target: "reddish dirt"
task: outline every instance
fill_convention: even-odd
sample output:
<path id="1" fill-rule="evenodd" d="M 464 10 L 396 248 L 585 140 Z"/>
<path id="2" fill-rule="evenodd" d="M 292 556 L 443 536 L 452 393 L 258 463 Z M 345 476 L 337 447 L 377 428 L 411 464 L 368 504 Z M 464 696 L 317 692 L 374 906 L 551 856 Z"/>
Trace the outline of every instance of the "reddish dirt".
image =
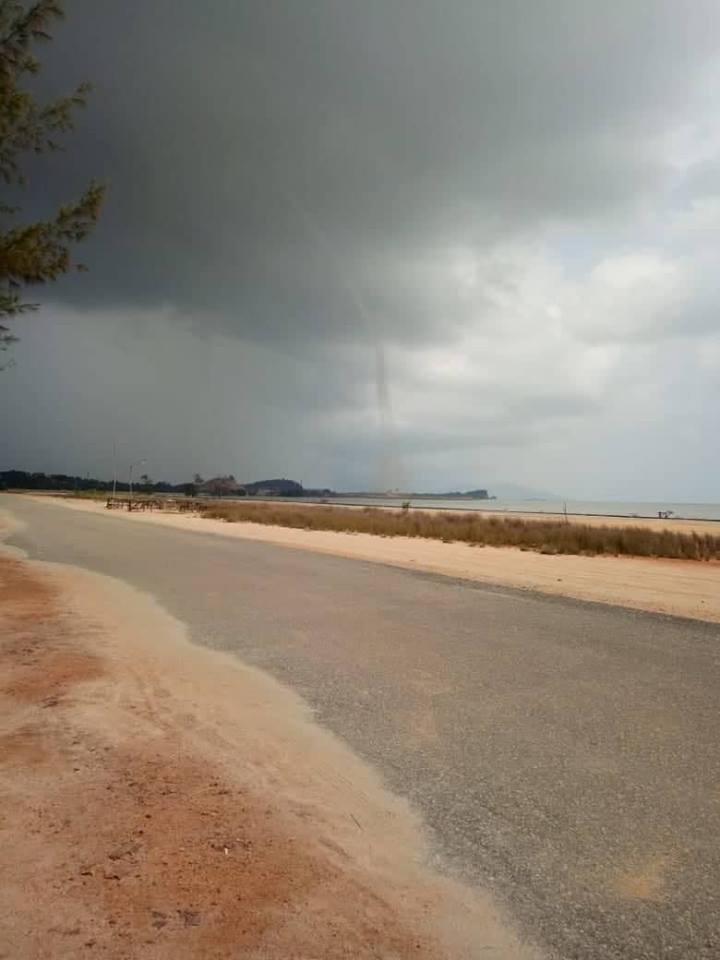
<path id="1" fill-rule="evenodd" d="M 82 704 L 106 696 L 111 711 L 114 663 L 98 653 L 99 624 L 79 619 L 64 606 L 58 585 L 23 561 L 0 556 L 0 846 L 0 959 L 31 960 L 87 957 L 122 958 L 278 958 L 430 958 L 451 956 L 416 918 L 432 913 L 431 897 L 392 896 L 366 876 L 339 844 L 297 829 L 297 821 L 285 816 L 281 796 L 255 791 L 228 777 L 221 767 L 192 752 L 172 727 L 160 727 L 152 737 L 139 737 L 119 711 L 114 737 L 88 723 Z M 128 717 L 142 706 L 128 703 Z"/>

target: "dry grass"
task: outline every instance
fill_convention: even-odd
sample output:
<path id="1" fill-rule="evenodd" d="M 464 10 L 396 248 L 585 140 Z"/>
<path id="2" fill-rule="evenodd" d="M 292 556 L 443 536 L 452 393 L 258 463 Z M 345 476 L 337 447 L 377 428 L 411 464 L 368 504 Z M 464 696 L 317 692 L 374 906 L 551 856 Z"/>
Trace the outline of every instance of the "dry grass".
<path id="1" fill-rule="evenodd" d="M 395 511 L 370 507 L 359 509 L 330 506 L 309 506 L 293 503 L 236 503 L 209 502 L 197 505 L 203 516 L 234 522 L 249 522 L 303 529 L 366 533 L 382 536 L 399 536 L 425 538 L 451 542 L 463 542 L 478 546 L 508 546 L 550 554 L 617 555 L 695 560 L 720 560 L 720 536 L 653 530 L 637 526 L 598 526 L 552 520 L 529 520 L 507 517 L 489 517 L 472 513 L 432 513 L 415 510 Z"/>

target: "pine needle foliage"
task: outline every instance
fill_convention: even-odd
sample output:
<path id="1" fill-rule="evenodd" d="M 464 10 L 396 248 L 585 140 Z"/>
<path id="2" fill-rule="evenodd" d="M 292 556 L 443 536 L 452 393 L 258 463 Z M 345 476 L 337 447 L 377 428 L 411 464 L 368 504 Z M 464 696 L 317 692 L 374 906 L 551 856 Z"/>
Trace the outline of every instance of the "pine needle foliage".
<path id="1" fill-rule="evenodd" d="M 24 87 L 24 83 L 40 71 L 40 62 L 34 51 L 37 46 L 52 39 L 51 27 L 65 15 L 59 0 L 37 0 L 29 5 L 17 0 L 0 0 L 0 179 L 9 188 L 29 188 L 23 169 L 23 159 L 30 155 L 51 153 L 61 149 L 61 136 L 72 130 L 76 111 L 85 105 L 90 88 L 85 82 L 69 94 L 47 102 L 39 102 L 35 95 Z M 98 219 L 104 195 L 104 186 L 92 181 L 79 198 L 62 206 L 45 220 L 22 223 L 19 207 L 0 202 L 0 351 L 4 351 L 16 340 L 4 321 L 37 308 L 37 304 L 25 301 L 25 288 L 54 281 L 74 269 L 85 269 L 73 259 L 72 248 L 90 233 Z"/>

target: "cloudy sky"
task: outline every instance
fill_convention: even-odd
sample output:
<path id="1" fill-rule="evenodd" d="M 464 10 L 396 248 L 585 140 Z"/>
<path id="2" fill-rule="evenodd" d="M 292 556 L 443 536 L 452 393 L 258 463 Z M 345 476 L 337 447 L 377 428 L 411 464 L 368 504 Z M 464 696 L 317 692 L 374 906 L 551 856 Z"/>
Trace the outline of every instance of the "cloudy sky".
<path id="1" fill-rule="evenodd" d="M 40 215 L 99 176 L 111 187 L 103 221 L 81 253 L 91 272 L 39 291 L 43 311 L 16 324 L 15 366 L 0 374 L 0 403 L 5 412 L 0 466 L 110 475 L 113 439 L 122 464 L 143 456 L 153 477 L 181 480 L 194 473 L 234 472 L 241 480 L 277 475 L 339 488 L 444 489 L 508 481 L 570 497 L 720 500 L 720 6 L 716 0 L 306 0 L 67 0 L 68 19 L 44 54 L 43 90 L 63 90 L 86 78 L 94 84 L 93 98 L 64 154 L 34 164 L 25 208 Z"/>

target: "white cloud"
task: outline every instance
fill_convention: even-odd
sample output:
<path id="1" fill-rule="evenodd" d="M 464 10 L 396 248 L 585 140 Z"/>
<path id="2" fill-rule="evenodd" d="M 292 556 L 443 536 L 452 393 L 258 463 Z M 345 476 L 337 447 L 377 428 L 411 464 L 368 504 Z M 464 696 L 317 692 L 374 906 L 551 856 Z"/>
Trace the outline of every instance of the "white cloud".
<path id="1" fill-rule="evenodd" d="M 605 258 L 594 267 L 587 281 L 569 290 L 565 298 L 564 314 L 568 332 L 582 339 L 601 341 L 626 341 L 645 338 L 655 339 L 682 326 L 684 315 L 691 309 L 693 292 L 691 275 L 685 264 L 657 252 L 634 252 Z"/>

